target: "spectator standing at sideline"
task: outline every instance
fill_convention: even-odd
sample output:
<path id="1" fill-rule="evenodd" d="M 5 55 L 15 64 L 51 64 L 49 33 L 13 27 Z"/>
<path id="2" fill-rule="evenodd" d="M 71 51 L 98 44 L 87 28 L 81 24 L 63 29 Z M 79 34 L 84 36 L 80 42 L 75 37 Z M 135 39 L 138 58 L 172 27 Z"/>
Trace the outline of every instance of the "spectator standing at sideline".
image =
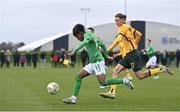
<path id="1" fill-rule="evenodd" d="M 58 53 L 56 51 L 53 55 L 52 61 L 53 59 L 54 67 L 57 68 L 58 67 L 59 57 Z"/>
<path id="2" fill-rule="evenodd" d="M 176 51 L 176 67 L 178 68 L 179 67 L 180 57 L 180 50 L 178 48 Z"/>
<path id="3" fill-rule="evenodd" d="M 14 68 L 15 67 L 19 67 L 19 63 L 20 55 L 18 51 L 16 50 L 13 55 Z"/>
<path id="4" fill-rule="evenodd" d="M 167 66 L 168 59 L 168 55 L 167 51 L 160 51 L 162 52 L 161 55 L 161 61 L 162 65 Z"/>
<path id="5" fill-rule="evenodd" d="M 44 50 L 43 53 L 42 51 L 40 55 L 41 61 L 41 66 L 43 69 L 46 63 L 46 52 Z"/>
<path id="6" fill-rule="evenodd" d="M 0 67 L 3 68 L 3 66 L 5 63 L 5 54 L 4 50 L 1 50 L 0 57 L 1 66 Z"/>
<path id="7" fill-rule="evenodd" d="M 26 59 L 24 54 L 21 54 L 19 60 L 20 63 L 22 68 L 23 68 L 25 63 Z"/>
<path id="8" fill-rule="evenodd" d="M 31 53 L 28 51 L 26 54 L 26 60 L 27 66 L 30 66 L 31 68 L 31 63 L 32 57 Z"/>
<path id="9" fill-rule="evenodd" d="M 11 57 L 11 53 L 10 50 L 7 50 L 5 54 L 5 57 L 6 61 L 5 59 L 6 63 L 6 67 L 9 68 L 10 68 Z"/>
<path id="10" fill-rule="evenodd" d="M 66 52 L 64 48 L 61 49 L 60 60 L 60 67 L 64 66 L 63 67 L 65 66 L 63 63 L 66 57 Z"/>
<path id="11" fill-rule="evenodd" d="M 169 53 L 168 66 L 170 67 L 175 58 L 175 55 L 172 49 L 170 53 Z"/>
<path id="12" fill-rule="evenodd" d="M 76 52 L 75 54 L 71 56 L 71 66 L 74 67 L 75 67 L 76 61 Z"/>
<path id="13" fill-rule="evenodd" d="M 86 50 L 84 49 L 83 49 L 80 55 L 81 55 L 82 65 L 84 68 L 86 64 L 87 66 L 88 55 Z"/>
<path id="14" fill-rule="evenodd" d="M 58 56 L 59 60 L 58 62 L 58 66 L 61 67 L 63 66 L 63 59 L 64 57 L 62 53 L 62 50 L 57 50 L 56 52 Z"/>
<path id="15" fill-rule="evenodd" d="M 52 52 L 51 50 L 50 57 L 51 67 L 55 67 L 54 66 L 53 56 L 55 52 L 54 49 Z"/>
<path id="16" fill-rule="evenodd" d="M 36 51 L 34 51 L 32 55 L 32 57 L 33 67 L 36 68 L 37 67 L 38 55 Z"/>

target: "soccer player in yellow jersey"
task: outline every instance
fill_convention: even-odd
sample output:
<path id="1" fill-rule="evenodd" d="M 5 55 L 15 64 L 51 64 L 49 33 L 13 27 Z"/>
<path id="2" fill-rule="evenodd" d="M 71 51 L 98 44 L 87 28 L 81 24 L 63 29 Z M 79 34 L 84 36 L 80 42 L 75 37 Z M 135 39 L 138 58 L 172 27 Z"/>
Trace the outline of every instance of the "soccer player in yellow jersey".
<path id="1" fill-rule="evenodd" d="M 131 26 L 130 31 L 133 32 L 133 37 L 134 35 L 133 39 L 134 38 L 132 42 L 135 48 L 137 49 L 137 47 L 141 37 L 142 37 L 142 34 L 137 30 L 132 27 Z M 114 99 L 115 97 L 115 93 L 117 86 L 118 85 L 111 85 L 111 88 L 107 94 L 109 95 L 109 98 Z M 122 57 L 122 58 L 126 56 L 125 48 L 123 47 L 121 46 L 123 46 L 122 43 L 119 43 L 118 46 L 120 51 L 119 52 L 119 53 L 114 55 L 114 57 L 115 57 L 119 55 L 123 56 Z M 131 81 L 132 81 L 132 77 L 128 69 L 123 70 L 125 71 L 126 75 L 127 78 Z M 123 18 L 125 23 L 126 18 L 125 14 L 124 17 L 123 16 L 122 20 Z M 119 76 L 114 76 L 112 77 L 116 78 Z M 119 35 L 118 33 L 117 38 Z"/>
<path id="2" fill-rule="evenodd" d="M 115 15 L 115 20 L 116 24 L 118 27 L 118 33 L 119 33 L 117 37 L 111 45 L 109 46 L 108 51 L 112 51 L 118 44 L 121 50 L 122 49 L 123 49 L 124 57 L 120 60 L 118 65 L 113 69 L 112 77 L 117 77 L 120 72 L 124 70 L 132 68 L 137 78 L 141 80 L 147 77 L 154 75 L 158 73 L 166 72 L 172 75 L 172 74 L 169 70 L 169 69 L 164 66 L 160 65 L 157 68 L 147 69 L 144 71 L 141 70 L 142 68 L 140 53 L 137 50 L 137 45 L 139 42 L 141 37 L 141 33 L 132 28 L 131 26 L 125 23 L 126 17 L 127 16 L 120 13 L 119 13 Z M 100 93 L 101 96 L 105 98 L 114 98 L 116 97 L 111 95 L 113 94 L 109 92 L 105 93 Z M 113 86 L 111 86 L 111 90 L 113 87 Z M 114 86 L 114 88 L 115 90 L 116 86 Z"/>

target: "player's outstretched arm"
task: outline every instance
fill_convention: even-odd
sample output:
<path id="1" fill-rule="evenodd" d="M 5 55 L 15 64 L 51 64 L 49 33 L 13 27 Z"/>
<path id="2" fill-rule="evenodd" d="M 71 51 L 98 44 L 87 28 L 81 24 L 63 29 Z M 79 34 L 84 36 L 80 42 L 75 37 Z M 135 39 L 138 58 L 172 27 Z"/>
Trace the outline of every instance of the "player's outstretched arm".
<path id="1" fill-rule="evenodd" d="M 102 49 L 104 53 L 106 58 L 109 58 L 110 56 L 109 57 L 108 52 L 104 43 L 99 39 L 97 41 L 98 44 Z"/>
<path id="2" fill-rule="evenodd" d="M 90 40 L 90 38 L 84 38 L 84 40 L 75 48 L 74 52 L 77 52 L 78 51 L 85 46 L 87 45 L 85 44 L 88 44 Z"/>
<path id="3" fill-rule="evenodd" d="M 120 38 L 122 38 L 122 35 L 118 35 L 117 37 L 111 45 L 109 46 L 108 51 L 112 51 L 114 47 L 115 48 L 120 42 Z"/>

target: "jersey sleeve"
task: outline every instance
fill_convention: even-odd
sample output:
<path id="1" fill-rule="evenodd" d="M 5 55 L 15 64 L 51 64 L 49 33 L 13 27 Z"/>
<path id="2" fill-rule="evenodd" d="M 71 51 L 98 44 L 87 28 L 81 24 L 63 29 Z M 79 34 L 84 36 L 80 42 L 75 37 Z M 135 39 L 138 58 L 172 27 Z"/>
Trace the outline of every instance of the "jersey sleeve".
<path id="1" fill-rule="evenodd" d="M 135 39 L 135 43 L 137 46 L 140 41 L 142 37 L 142 33 L 139 31 L 133 28 L 133 34 Z"/>
<path id="2" fill-rule="evenodd" d="M 153 47 L 151 45 L 147 50 L 147 55 L 152 55 L 154 52 Z"/>
<path id="3" fill-rule="evenodd" d="M 122 26 L 118 28 L 118 30 L 119 34 L 123 35 L 123 36 L 127 38 L 125 39 L 132 40 L 133 39 L 132 36 L 129 36 L 130 33 L 129 33 L 132 27 L 126 24 L 123 24 Z"/>
<path id="4" fill-rule="evenodd" d="M 108 52 L 104 43 L 99 39 L 97 39 L 98 47 L 99 45 L 102 49 L 106 58 L 108 58 L 109 57 Z"/>
<path id="5" fill-rule="evenodd" d="M 115 48 L 120 42 L 120 38 L 122 38 L 122 35 L 119 34 L 111 45 L 109 46 L 108 51 L 112 51 L 114 47 Z"/>
<path id="6" fill-rule="evenodd" d="M 75 48 L 74 52 L 77 52 L 78 51 L 85 46 L 87 45 L 85 44 L 88 44 L 93 38 L 91 34 L 87 33 L 84 35 L 84 40 Z"/>
<path id="7" fill-rule="evenodd" d="M 116 55 L 121 56 L 123 54 L 120 52 Z"/>

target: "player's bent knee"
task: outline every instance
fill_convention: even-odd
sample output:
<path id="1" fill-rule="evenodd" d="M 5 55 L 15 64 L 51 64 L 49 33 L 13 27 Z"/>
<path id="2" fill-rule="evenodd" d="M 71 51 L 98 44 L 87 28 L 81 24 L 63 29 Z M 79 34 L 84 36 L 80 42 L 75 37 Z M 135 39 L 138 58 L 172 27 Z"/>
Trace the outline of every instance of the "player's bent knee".
<path id="1" fill-rule="evenodd" d="M 99 83 L 101 84 L 99 85 L 103 86 L 107 86 L 107 85 L 106 81 L 103 81 Z"/>
<path id="2" fill-rule="evenodd" d="M 75 76 L 75 80 L 80 81 L 81 79 L 80 75 L 79 74 Z"/>
<path id="3" fill-rule="evenodd" d="M 144 77 L 140 74 L 136 74 L 136 77 L 140 80 L 144 79 L 142 78 Z"/>
<path id="4" fill-rule="evenodd" d="M 141 77 L 138 76 L 137 78 L 140 80 L 144 79 L 142 78 L 144 77 L 139 76 Z"/>
<path id="5" fill-rule="evenodd" d="M 113 70 L 113 74 L 118 74 L 118 71 L 115 67 Z"/>

